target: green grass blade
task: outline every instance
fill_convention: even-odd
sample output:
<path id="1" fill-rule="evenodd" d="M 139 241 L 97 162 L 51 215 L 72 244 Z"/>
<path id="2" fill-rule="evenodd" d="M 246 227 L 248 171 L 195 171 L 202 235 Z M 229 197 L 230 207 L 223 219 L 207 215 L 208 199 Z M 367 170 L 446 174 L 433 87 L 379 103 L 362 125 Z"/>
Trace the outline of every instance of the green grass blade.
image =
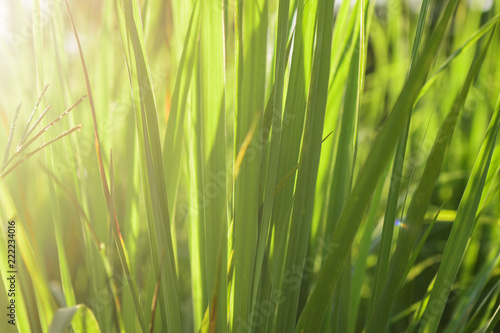
<path id="1" fill-rule="evenodd" d="M 201 151 L 202 161 L 201 168 L 203 183 L 202 191 L 205 227 L 205 281 L 209 298 L 216 300 L 215 304 L 211 302 L 209 311 L 211 319 L 216 310 L 217 318 L 216 332 L 227 332 L 227 300 L 227 238 L 226 167 L 226 152 L 225 139 L 226 135 L 225 92 L 225 71 L 223 6 L 221 0 L 201 1 L 201 22 L 200 26 L 199 71 L 198 81 L 199 89 L 199 111 L 201 127 Z"/>
<path id="2" fill-rule="evenodd" d="M 16 109 L 14 116 L 14 117 L 10 130 L 4 155 L 2 170 L 3 171 L 7 165 L 7 163 L 9 159 L 10 154 L 10 150 L 12 143 L 17 121 L 21 107 L 21 102 Z"/>
<path id="3" fill-rule="evenodd" d="M 332 233 L 337 223 L 346 199 L 351 191 L 356 155 L 358 121 L 361 98 L 361 93 L 363 89 L 366 58 L 366 39 L 367 7 L 365 1 L 358 1 L 359 24 L 355 36 L 360 35 L 355 38 L 354 48 L 350 62 L 349 72 L 347 80 L 344 107 L 340 124 L 340 132 L 337 147 L 335 164 L 332 175 L 333 181 L 330 191 L 329 212 L 328 210 L 326 232 L 327 236 Z M 348 255 L 347 263 L 340 279 L 339 284 L 333 303 L 333 329 L 337 331 L 347 331 L 350 320 L 350 304 L 351 256 Z"/>
<path id="4" fill-rule="evenodd" d="M 429 79 L 424 86 L 419 96 L 419 98 L 425 94 L 443 71 L 450 66 L 451 63 L 460 55 L 465 52 L 468 48 L 472 46 L 476 43 L 487 33 L 495 27 L 500 20 L 500 14 L 499 14 L 492 18 L 484 24 L 476 31 L 458 48 L 447 58 L 429 78 Z"/>
<path id="5" fill-rule="evenodd" d="M 340 125 L 338 119 L 341 115 L 343 99 L 347 82 L 353 49 L 357 43 L 358 35 L 357 30 L 360 26 L 358 17 L 359 15 L 359 6 L 355 6 L 349 14 L 349 2 L 343 2 L 335 20 L 332 45 L 336 47 L 334 50 L 345 50 L 343 51 L 333 51 L 332 54 L 329 92 L 325 117 L 325 123 L 323 136 L 327 138 L 322 144 L 322 151 L 318 173 L 318 185 L 315 195 L 315 203 L 311 234 L 311 238 L 310 251 L 312 255 L 324 240 L 323 234 L 327 224 L 328 205 L 333 179 L 333 169 L 336 164 L 330 162 L 335 159 L 338 134 L 332 135 L 334 133 L 338 133 Z M 312 276 L 304 281 L 302 289 L 307 288 L 312 281 Z"/>
<path id="6" fill-rule="evenodd" d="M 236 10 L 237 52 L 237 96 L 235 120 L 235 146 L 234 214 L 234 300 L 232 331 L 241 331 L 245 325 L 252 322 L 252 291 L 256 249 L 258 234 L 259 187 L 260 153 L 255 144 L 260 140 L 253 140 L 261 137 L 262 123 L 262 116 L 265 105 L 266 53 L 268 14 L 268 0 L 263 0 L 238 2 Z"/>
<path id="7" fill-rule="evenodd" d="M 378 251 L 377 264 L 375 274 L 375 280 L 369 307 L 369 317 L 373 312 L 373 308 L 381 293 L 388 274 L 390 254 L 392 245 L 394 226 L 396 218 L 399 194 L 403 172 L 406 149 L 410 127 L 411 113 L 405 128 L 399 139 L 394 160 L 389 191 L 388 200 L 384 217 L 383 227 L 379 252 Z M 415 63 L 418 56 L 428 9 L 430 0 L 422 1 L 421 9 L 419 13 L 418 23 L 413 44 L 410 62 L 410 71 Z"/>
<path id="8" fill-rule="evenodd" d="M 15 300 L 16 321 L 14 326 L 7 322 L 13 318 L 6 316 L 3 321 L 0 322 L 0 329 L 4 332 L 30 332 L 32 331 L 30 323 L 30 315 L 27 309 L 24 292 L 24 286 L 22 283 L 17 289 L 16 287 L 14 302 Z M 8 257 L 5 255 L 0 257 L 0 267 L 3 267 L 0 271 L 0 277 L 3 281 L 0 288 L 0 300 L 7 307 L 10 301 L 9 296 L 14 296 L 9 294 L 10 284 L 10 280 L 7 280 L 10 274 L 8 272 Z M 10 207 L 11 203 L 6 202 L 6 200 L 0 203 L 0 208 L 1 216 L 6 222 L 13 217 L 12 213 L 15 211 L 14 207 Z M 0 234 L 0 247 L 7 250 L 9 244 L 7 234 L 5 231 Z M 18 269 L 18 273 L 24 274 L 24 269 Z M 21 260 L 18 256 L 16 260 Z M 4 183 L 1 179 L 0 182 Z M 1 186 L 5 187 L 5 185 L 0 185 Z"/>
<path id="9" fill-rule="evenodd" d="M 181 159 L 176 157 L 181 156 L 182 149 L 186 147 L 188 170 L 186 174 L 189 192 L 189 202 L 179 208 L 174 204 L 173 215 L 177 210 L 189 220 L 188 232 L 191 274 L 191 285 L 193 304 L 194 330 L 201 326 L 203 316 L 206 311 L 208 302 L 206 277 L 205 250 L 204 207 L 200 199 L 200 193 L 202 193 L 201 156 L 200 144 L 201 124 L 196 115 L 198 111 L 193 107 L 189 107 L 190 100 L 195 101 L 198 92 L 196 80 L 198 64 L 200 23 L 200 3 L 196 0 L 190 14 L 190 20 L 188 25 L 174 90 L 172 97 L 171 109 L 167 124 L 163 154 L 164 165 L 169 199 L 171 190 L 172 195 L 176 195 L 180 185 L 181 167 Z M 168 181 L 178 183 L 173 189 Z M 191 90 L 191 97 L 188 96 Z"/>
<path id="10" fill-rule="evenodd" d="M 481 295 L 481 293 L 492 276 L 493 271 L 500 261 L 500 252 L 488 261 L 484 265 L 477 274 L 475 279 L 465 292 L 460 297 L 459 303 L 456 307 L 451 321 L 443 332 L 448 333 L 462 331 L 468 319 L 471 314 L 472 308 L 476 303 Z"/>
<path id="11" fill-rule="evenodd" d="M 48 332 L 51 333 L 64 333 L 67 329 L 70 324 L 72 325 L 76 332 L 81 332 L 96 333 L 101 332 L 99 325 L 94 315 L 90 309 L 84 305 L 80 304 L 75 306 L 63 308 L 58 309 L 54 314 L 54 317 Z"/>
<path id="12" fill-rule="evenodd" d="M 147 208 L 150 247 L 156 276 L 161 272 L 160 300 L 161 308 L 165 313 L 165 319 L 168 332 L 182 332 L 180 315 L 179 288 L 170 229 L 170 220 L 161 149 L 155 98 L 148 64 L 138 3 L 134 1 L 121 2 L 116 4 L 117 15 L 120 23 L 121 37 L 128 68 L 136 118 L 136 122 L 139 142 L 140 158 L 142 169 L 143 190 Z M 160 260 L 166 261 L 160 264 Z"/>
<path id="13" fill-rule="evenodd" d="M 449 294 L 452 282 L 455 278 L 457 273 L 470 236 L 474 227 L 478 207 L 495 144 L 500 125 L 500 98 L 496 106 L 489 128 L 472 172 L 465 192 L 462 198 L 452 230 L 445 249 L 434 287 L 433 287 L 429 301 L 430 304 L 436 304 L 431 312 L 428 308 L 424 316 L 424 322 L 421 328 L 420 332 L 436 332 L 446 303 L 434 301 L 437 299 L 441 299 Z"/>
<path id="14" fill-rule="evenodd" d="M 184 128 L 185 127 L 186 109 L 188 102 L 188 95 L 190 88 L 193 75 L 195 55 L 198 50 L 199 24 L 199 3 L 196 1 L 191 14 L 181 57 L 179 64 L 179 68 L 172 97 L 164 140 L 163 151 L 163 162 L 169 203 L 169 207 L 172 212 L 173 217 L 175 217 L 176 205 L 176 194 L 180 182 L 180 178 L 182 159 L 182 150 L 185 137 Z"/>
<path id="15" fill-rule="evenodd" d="M 361 291 L 363 287 L 363 283 L 366 276 L 368 255 L 370 254 L 370 248 L 372 244 L 372 239 L 373 229 L 377 221 L 377 210 L 381 200 L 382 192 L 385 182 L 385 177 L 382 177 L 375 191 L 371 205 L 367 214 L 367 219 L 360 243 L 357 258 L 355 262 L 354 271 L 352 275 L 352 279 L 349 298 L 350 300 L 349 307 L 350 305 L 349 328 L 349 332 L 355 332 L 358 315 L 360 311 Z M 383 175 L 387 175 L 388 171 L 387 169 Z"/>
<path id="16" fill-rule="evenodd" d="M 493 331 L 497 324 L 500 320 L 500 306 L 498 306 L 494 314 L 491 318 L 487 324 L 481 332 L 488 333 L 494 332 Z"/>
<path id="17" fill-rule="evenodd" d="M 298 277 L 301 281 L 305 263 L 312 217 L 312 212 L 321 147 L 324 119 L 327 100 L 330 68 L 333 19 L 333 0 L 319 3 L 316 12 L 317 28 L 316 37 L 319 42 L 315 45 L 307 105 L 303 139 L 300 154 L 297 175 L 297 185 L 293 200 L 290 230 L 285 266 L 285 271 L 290 272 L 299 266 Z M 296 320 L 300 290 L 296 284 L 285 283 L 282 292 L 290 299 L 285 300 L 284 304 L 278 308 L 277 319 L 277 331 L 290 332 L 294 330 Z"/>
<path id="18" fill-rule="evenodd" d="M 204 252 L 205 248 L 205 227 L 202 201 L 200 203 L 199 195 L 202 191 L 202 187 L 201 162 L 202 164 L 200 141 L 201 126 L 196 108 L 191 108 L 188 118 L 188 134 L 195 140 L 190 140 L 188 144 L 189 159 L 188 163 L 189 167 L 189 190 L 188 217 L 191 222 L 189 230 L 189 247 L 191 259 L 191 280 L 193 292 L 194 321 L 195 329 L 197 329 L 201 326 L 208 304 L 207 286 L 204 278 L 206 269 Z M 196 103 L 198 92 L 196 86 L 192 95 L 193 104 Z"/>
<path id="19" fill-rule="evenodd" d="M 338 280 L 339 274 L 348 255 L 350 246 L 360 224 L 363 215 L 368 205 L 379 178 L 395 148 L 397 140 L 402 131 L 411 108 L 417 97 L 419 91 L 423 85 L 428 72 L 457 1 L 450 1 L 447 6 L 438 25 L 418 60 L 416 66 L 421 70 L 411 72 L 392 111 L 383 128 L 375 140 L 365 163 L 360 172 L 351 194 L 342 213 L 337 227 L 334 232 L 332 241 L 333 251 L 325 261 L 318 278 L 318 282 L 313 290 L 299 321 L 299 328 L 318 328 L 318 322 L 322 321 Z"/>
<path id="20" fill-rule="evenodd" d="M 9 192 L 3 180 L 0 183 L 0 201 L 4 215 L 10 220 L 16 221 L 16 248 L 21 255 L 18 260 L 22 259 L 27 272 L 20 271 L 19 273 L 29 274 L 33 286 L 36 299 L 39 320 L 42 330 L 47 331 L 56 307 L 56 303 L 48 287 L 46 277 L 42 272 L 39 266 L 37 258 L 29 239 L 22 221 L 20 219 Z M 5 234 L 1 236 L 5 239 Z"/>
<path id="21" fill-rule="evenodd" d="M 388 324 L 393 302 L 395 300 L 398 289 L 394 288 L 395 284 L 399 286 L 404 278 L 408 261 L 415 242 L 418 236 L 418 232 L 423 221 L 430 199 L 434 185 L 438 177 L 446 151 L 450 142 L 461 110 L 468 94 L 472 81 L 479 71 L 486 55 L 489 44 L 488 44 L 473 64 L 465 80 L 461 90 L 456 97 L 452 107 L 445 120 L 427 160 L 420 181 L 409 206 L 405 223 L 407 227 L 401 230 L 396 251 L 391 261 L 389 275 L 373 315 L 367 327 L 367 332 L 377 332 L 385 330 Z"/>
<path id="22" fill-rule="evenodd" d="M 146 325 L 143 311 L 139 304 L 139 296 L 135 282 L 131 279 L 130 264 L 121 234 L 115 209 L 111 197 L 102 156 L 95 106 L 87 68 L 80 41 L 72 15 L 67 1 L 65 1 L 66 8 L 68 13 L 77 45 L 85 80 L 86 88 L 88 94 L 94 128 L 95 145 L 99 169 L 101 184 L 103 188 L 107 208 L 108 228 L 113 228 L 115 237 L 115 241 L 123 271 L 126 277 L 126 281 L 134 301 L 136 309 L 136 314 L 144 332 Z M 123 327 L 120 314 L 118 315 L 118 323 L 122 331 Z M 107 269 L 108 280 L 112 281 L 109 266 Z"/>
<path id="23" fill-rule="evenodd" d="M 265 276 L 261 282 L 261 277 L 265 252 L 271 241 L 271 217 L 274 200 L 277 181 L 278 166 L 279 160 L 272 157 L 280 154 L 282 128 L 283 96 L 286 65 L 289 53 L 287 49 L 288 35 L 288 17 L 290 1 L 286 0 L 279 2 L 276 48 L 275 47 L 276 56 L 274 68 L 274 86 L 268 102 L 269 114 L 267 109 L 264 117 L 263 142 L 267 141 L 266 134 L 270 136 L 269 160 L 265 168 L 266 181 L 264 187 L 261 227 L 259 233 L 254 279 L 253 294 L 253 304 L 256 303 L 261 284 L 264 289 L 269 285 L 270 281 L 266 281 Z M 268 127 L 266 123 L 267 118 L 271 118 L 268 122 Z"/>
<path id="24" fill-rule="evenodd" d="M 284 269 L 287 247 L 287 240 L 296 174 L 290 171 L 296 169 L 299 159 L 299 154 L 304 127 L 305 111 L 307 107 L 308 84 L 311 74 L 310 67 L 312 63 L 313 44 L 316 21 L 316 2 L 298 0 L 289 9 L 297 8 L 295 31 L 293 35 L 293 44 L 288 84 L 285 89 L 286 97 L 283 114 L 281 140 L 278 165 L 277 179 L 281 180 L 290 177 L 279 190 L 274 197 L 273 208 L 271 219 L 274 230 L 274 249 L 268 249 L 269 269 L 274 277 L 266 294 L 261 297 L 265 300 L 278 299 L 283 295 Z M 273 304 L 272 309 L 265 318 L 264 330 L 269 333 L 278 330 L 277 325 L 283 325 L 287 323 L 279 323 L 276 314 L 278 309 L 286 304 Z"/>
<path id="25" fill-rule="evenodd" d="M 404 274 L 405 278 L 409 274 L 410 270 L 414 267 L 414 264 L 423 247 L 433 228 L 436 222 L 439 215 L 439 211 L 438 211 L 422 236 L 415 248 L 412 252 L 407 265 L 406 271 Z M 401 282 L 402 285 L 406 280 Z"/>
<path id="26" fill-rule="evenodd" d="M 360 13 L 359 18 L 361 27 L 357 30 L 353 51 L 350 64 L 345 97 L 344 109 L 342 113 L 340 129 L 340 133 L 337 146 L 337 154 L 333 171 L 334 177 L 330 194 L 329 211 L 327 219 L 328 223 L 326 230 L 326 234 L 331 234 L 337 224 L 339 216 L 344 205 L 344 201 L 351 189 L 355 159 L 355 153 L 357 142 L 357 135 L 358 117 L 360 105 L 360 97 L 362 89 L 365 58 L 365 24 L 364 20 L 365 14 L 364 1 L 358 1 L 357 11 Z"/>

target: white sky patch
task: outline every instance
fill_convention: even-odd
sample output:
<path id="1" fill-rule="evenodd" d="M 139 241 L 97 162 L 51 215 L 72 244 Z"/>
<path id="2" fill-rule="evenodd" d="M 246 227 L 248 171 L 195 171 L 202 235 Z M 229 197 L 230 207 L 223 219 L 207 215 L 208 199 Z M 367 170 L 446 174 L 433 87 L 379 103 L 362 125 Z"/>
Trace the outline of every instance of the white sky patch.
<path id="1" fill-rule="evenodd" d="M 75 55 L 79 53 L 78 45 L 76 41 L 75 37 L 72 31 L 70 31 L 66 33 L 64 41 L 64 48 L 66 52 L 70 55 Z M 79 37 L 81 45 L 85 44 L 86 36 L 85 34 L 81 33 L 79 33 Z"/>
<path id="2" fill-rule="evenodd" d="M 17 2 L 10 0 L 0 0 L 0 38 L 10 44 L 25 40 L 29 37 L 31 28 L 31 19 L 33 4 L 33 0 L 21 0 Z M 41 0 L 42 5 L 49 0 Z"/>
<path id="3" fill-rule="evenodd" d="M 20 1 L 24 9 L 30 10 L 31 11 L 33 7 L 33 1 L 31 0 L 22 0 Z M 3 0 L 0 0 L 1 1 Z"/>
<path id="4" fill-rule="evenodd" d="M 474 10 L 479 11 L 486 11 L 490 10 L 493 5 L 494 0 L 467 0 L 469 7 Z M 409 5 L 412 10 L 416 12 L 420 11 L 422 0 L 409 0 Z M 351 8 L 356 4 L 356 0 L 336 0 L 334 4 L 335 11 L 337 12 L 341 5 L 345 1 L 350 1 Z M 387 0 L 375 0 L 377 6 L 383 6 L 386 4 Z"/>
<path id="5" fill-rule="evenodd" d="M 9 0 L 0 0 L 0 36 L 4 39 L 8 39 L 8 35 L 9 33 L 7 25 L 7 19 L 10 9 L 10 7 L 7 1 Z"/>
<path id="6" fill-rule="evenodd" d="M 337 12 L 339 10 L 341 5 L 345 0 L 335 0 L 334 5 L 334 10 Z M 350 6 L 352 7 L 356 4 L 356 0 L 348 0 L 346 1 L 350 1 Z"/>
<path id="7" fill-rule="evenodd" d="M 493 0 L 468 0 L 468 3 L 471 8 L 478 11 L 486 11 L 490 10 L 493 5 Z"/>

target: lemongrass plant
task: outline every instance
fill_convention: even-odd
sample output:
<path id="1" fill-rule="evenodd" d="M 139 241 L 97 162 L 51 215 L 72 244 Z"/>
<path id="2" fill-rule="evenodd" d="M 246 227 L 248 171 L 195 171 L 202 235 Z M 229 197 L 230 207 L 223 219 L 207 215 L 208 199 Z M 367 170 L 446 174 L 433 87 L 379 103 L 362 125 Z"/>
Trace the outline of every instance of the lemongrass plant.
<path id="1" fill-rule="evenodd" d="M 0 319 L 0 332 L 387 332 L 496 332 L 500 316 L 500 196 L 498 133 L 500 126 L 500 66 L 496 55 L 499 51 L 500 1 L 457 1 L 223 0 L 74 2 L 66 0 L 36 0 L 31 4 L 1 0 L 0 42 L 2 49 L 0 114 L 5 131 L 0 136 L 6 147 L 0 173 L 1 304 L 16 303 L 15 323 Z M 16 221 L 16 293 L 12 296 L 8 263 L 8 221 Z M 38 96 L 31 115 L 16 106 L 19 100 L 30 102 Z M 55 126 L 65 127 L 59 136 L 50 134 Z M 52 106 L 38 112 L 40 104 Z"/>

